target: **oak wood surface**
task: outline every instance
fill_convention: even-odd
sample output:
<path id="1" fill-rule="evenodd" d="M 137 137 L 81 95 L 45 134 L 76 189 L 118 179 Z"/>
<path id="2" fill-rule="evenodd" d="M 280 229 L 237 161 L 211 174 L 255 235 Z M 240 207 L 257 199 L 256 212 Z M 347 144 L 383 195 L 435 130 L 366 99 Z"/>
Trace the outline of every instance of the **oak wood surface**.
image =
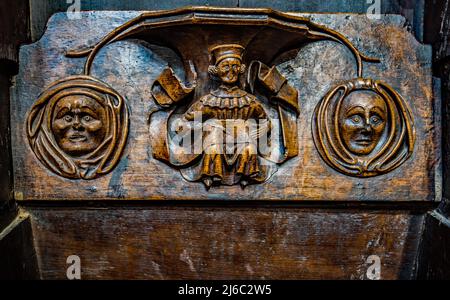
<path id="1" fill-rule="evenodd" d="M 450 257 L 448 249 L 450 249 L 450 226 L 449 215 L 444 213 L 442 210 L 436 210 L 427 214 L 425 219 L 424 228 L 422 235 L 422 242 L 417 254 L 418 258 L 417 279 L 426 280 L 447 280 L 450 278 L 450 274 L 448 266 L 450 265 Z"/>
<path id="2" fill-rule="evenodd" d="M 42 279 L 65 279 L 67 266 L 66 259 L 69 255 L 78 255 L 81 260 L 81 277 L 87 279 L 291 279 L 365 279 L 368 266 L 366 262 L 369 255 L 379 255 L 381 262 L 381 275 L 382 279 L 410 278 L 414 275 L 415 257 L 424 220 L 422 213 L 405 210 L 378 210 L 285 208 L 265 206 L 257 207 L 188 207 L 161 206 L 137 207 L 130 205 L 126 208 L 114 207 L 71 208 L 31 206 L 27 208 L 31 215 L 34 238 Z"/>
<path id="3" fill-rule="evenodd" d="M 9 224 L 3 228 L 0 228 L 0 279 L 5 280 L 9 280 L 13 279 L 17 280 L 32 279 L 38 279 L 40 278 L 36 254 L 33 241 L 33 235 L 29 215 L 24 211 L 20 211 L 14 219 L 10 220 Z"/>

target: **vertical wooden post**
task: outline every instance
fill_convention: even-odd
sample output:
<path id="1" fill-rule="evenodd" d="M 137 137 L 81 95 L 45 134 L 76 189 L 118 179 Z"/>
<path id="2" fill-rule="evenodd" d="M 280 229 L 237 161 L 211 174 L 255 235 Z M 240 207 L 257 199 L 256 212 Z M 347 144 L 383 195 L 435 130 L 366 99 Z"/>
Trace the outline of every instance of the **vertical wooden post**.
<path id="1" fill-rule="evenodd" d="M 30 33 L 29 28 L 29 5 L 27 0 L 17 0 L 19 1 L 0 2 L 0 34 L 2 38 L 0 42 L 0 279 L 34 279 L 39 277 L 36 256 L 34 251 L 30 220 L 28 214 L 19 211 L 14 201 L 13 188 L 13 177 L 12 154 L 10 139 L 10 92 L 11 79 L 18 71 L 18 48 L 21 43 L 29 42 Z"/>
<path id="2" fill-rule="evenodd" d="M 442 187 L 442 201 L 437 209 L 429 213 L 426 218 L 422 240 L 418 255 L 417 268 L 417 279 L 446 279 L 450 278 L 450 240 L 450 44 L 450 0 L 441 0 L 430 3 L 426 3 L 424 22 L 424 42 L 433 45 L 434 59 L 434 76 L 441 78 L 442 112 L 442 174 L 443 178 Z"/>
<path id="3" fill-rule="evenodd" d="M 18 48 L 21 43 L 29 41 L 29 14 L 28 1 L 21 0 L 10 3 L 4 2 L 0 2 L 0 35 L 2 39 L 0 42 L 0 135 L 0 147 L 1 151 L 0 160 L 0 214 L 5 214 L 14 209 L 13 198 L 13 178 L 10 136 L 10 118 L 9 114 L 10 100 L 9 88 L 10 88 L 11 77 L 17 72 L 18 67 Z M 0 219 L 7 219 L 7 216 Z"/>

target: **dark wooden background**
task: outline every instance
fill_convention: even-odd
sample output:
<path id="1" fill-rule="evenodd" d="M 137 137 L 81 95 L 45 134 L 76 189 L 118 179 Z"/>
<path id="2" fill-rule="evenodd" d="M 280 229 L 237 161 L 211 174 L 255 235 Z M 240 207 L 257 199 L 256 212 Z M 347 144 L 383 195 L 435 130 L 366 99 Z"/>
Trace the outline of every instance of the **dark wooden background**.
<path id="1" fill-rule="evenodd" d="M 433 45 L 434 57 L 434 76 L 441 79 L 443 147 L 443 200 L 440 204 L 386 203 L 365 204 L 361 202 L 336 203 L 324 202 L 319 205 L 305 202 L 300 205 L 281 203 L 274 205 L 255 202 L 238 205 L 222 202 L 170 203 L 114 202 L 51 202 L 39 201 L 15 203 L 13 193 L 9 112 L 9 89 L 17 69 L 17 52 L 19 44 L 35 42 L 42 34 L 48 17 L 55 12 L 68 10 L 66 1 L 26 0 L 0 1 L 0 278 L 66 278 L 66 256 L 73 254 L 79 255 L 82 261 L 82 278 L 169 278 L 173 279 L 266 278 L 344 278 L 365 279 L 365 257 L 376 253 L 382 260 L 382 279 L 403 278 L 450 278 L 450 250 L 449 159 L 450 144 L 448 127 L 450 108 L 450 50 L 449 43 L 450 23 L 450 0 L 382 0 L 382 12 L 403 14 L 411 30 L 419 41 Z M 251 0 L 215 1 L 142 1 L 82 1 L 81 10 L 140 10 L 165 9 L 188 5 L 208 5 L 238 7 L 271 7 L 286 11 L 315 12 L 342 12 L 365 13 L 368 5 L 359 0 L 327 1 L 255 1 Z"/>

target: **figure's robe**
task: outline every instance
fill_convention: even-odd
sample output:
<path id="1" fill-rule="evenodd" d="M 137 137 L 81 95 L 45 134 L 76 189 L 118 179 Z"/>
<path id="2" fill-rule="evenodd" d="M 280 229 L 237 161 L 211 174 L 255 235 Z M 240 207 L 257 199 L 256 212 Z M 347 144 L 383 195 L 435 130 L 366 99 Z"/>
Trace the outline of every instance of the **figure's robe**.
<path id="1" fill-rule="evenodd" d="M 203 133 L 197 136 L 202 144 L 199 161 L 188 170 L 183 170 L 182 173 L 187 180 L 194 181 L 209 178 L 222 184 L 231 185 L 235 184 L 242 179 L 248 182 L 261 182 L 267 178 L 267 168 L 261 163 L 258 153 L 259 147 L 258 142 L 260 138 L 265 140 L 270 131 L 270 123 L 266 111 L 256 97 L 236 87 L 228 88 L 222 86 L 216 90 L 202 97 L 190 106 L 181 119 L 186 127 L 192 127 L 195 120 L 196 114 L 200 114 Z M 194 138 L 193 143 L 199 143 Z"/>

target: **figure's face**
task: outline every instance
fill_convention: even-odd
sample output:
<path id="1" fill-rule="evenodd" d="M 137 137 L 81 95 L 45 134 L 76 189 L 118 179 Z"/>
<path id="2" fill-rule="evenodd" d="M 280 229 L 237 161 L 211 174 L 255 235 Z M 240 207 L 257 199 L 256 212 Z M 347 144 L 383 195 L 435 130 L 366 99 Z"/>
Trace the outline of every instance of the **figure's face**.
<path id="1" fill-rule="evenodd" d="M 75 96 L 68 96 L 61 99 L 56 104 L 53 116 L 52 129 L 53 133 L 58 144 L 62 150 L 71 155 L 76 156 L 84 155 L 96 149 L 105 138 L 106 130 L 104 122 L 106 115 L 105 109 L 94 99 L 84 96 L 77 95 Z"/>
<path id="2" fill-rule="evenodd" d="M 385 128 L 387 120 L 387 107 L 385 102 L 378 94 L 359 91 L 351 93 L 348 97 L 344 99 L 342 105 L 339 117 L 339 124 L 342 138 L 345 144 L 350 151 L 358 155 L 366 155 L 372 152 L 379 142 Z"/>
<path id="3" fill-rule="evenodd" d="M 223 83 L 228 84 L 232 84 L 236 83 L 239 78 L 239 75 L 241 71 L 241 62 L 239 59 L 235 58 L 225 58 L 216 66 L 218 71 L 217 75 Z"/>

